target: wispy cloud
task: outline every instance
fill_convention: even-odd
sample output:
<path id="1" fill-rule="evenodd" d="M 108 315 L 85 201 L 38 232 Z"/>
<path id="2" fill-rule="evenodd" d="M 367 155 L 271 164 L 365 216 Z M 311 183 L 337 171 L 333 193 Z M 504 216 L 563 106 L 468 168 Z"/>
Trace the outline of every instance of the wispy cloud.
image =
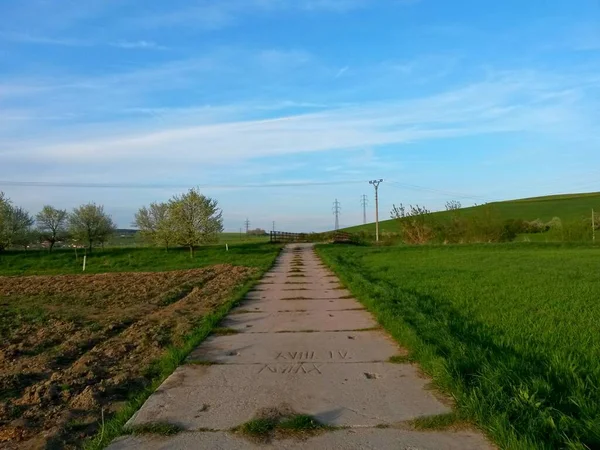
<path id="1" fill-rule="evenodd" d="M 336 79 L 341 77 L 349 70 L 349 66 L 345 66 L 338 70 L 338 71 L 335 76 Z"/>
<path id="2" fill-rule="evenodd" d="M 136 41 L 121 41 L 109 44 L 114 47 L 125 49 L 133 49 L 154 50 L 165 50 L 168 48 L 165 46 L 163 46 L 151 41 L 141 40 Z"/>
<path id="3" fill-rule="evenodd" d="M 311 14 L 318 13 L 344 13 L 354 10 L 368 7 L 371 3 L 367 0 L 223 0 L 216 2 L 201 0 L 191 5 L 187 2 L 176 1 L 169 3 L 168 8 L 162 11 L 126 19 L 125 23 L 148 28 L 161 28 L 177 26 L 188 26 L 203 30 L 215 30 L 234 25 L 247 16 L 294 12 Z M 419 0 L 396 0 L 395 5 L 406 5 L 415 3 Z"/>
<path id="4" fill-rule="evenodd" d="M 72 38 L 60 38 L 19 33 L 1 33 L 0 37 L 8 41 L 26 44 L 71 47 L 86 47 L 95 45 L 95 43 L 89 40 Z"/>
<path id="5" fill-rule="evenodd" d="M 226 121 L 194 126 L 178 126 L 176 122 L 157 128 L 155 123 L 148 129 L 135 132 L 122 132 L 117 135 L 108 127 L 94 131 L 86 130 L 86 126 L 71 127 L 71 138 L 54 140 L 46 138 L 21 143 L 12 149 L 22 159 L 77 162 L 84 164 L 125 162 L 143 159 L 163 164 L 173 148 L 177 148 L 177 161 L 192 163 L 221 163 L 297 153 L 330 151 L 337 149 L 354 149 L 394 144 L 408 144 L 421 141 L 493 133 L 538 133 L 566 138 L 572 133 L 591 133 L 592 125 L 575 96 L 547 96 L 558 86 L 542 77 L 520 72 L 500 74 L 496 79 L 470 85 L 438 95 L 426 97 L 416 100 L 364 104 L 360 107 L 345 107 L 316 113 L 278 117 L 273 119 Z M 10 148 L 5 145 L 4 156 L 9 157 Z"/>
<path id="6" fill-rule="evenodd" d="M 70 38 L 41 36 L 28 34 L 14 33 L 0 34 L 3 39 L 14 42 L 25 44 L 48 46 L 77 47 L 84 47 L 107 46 L 133 50 L 137 49 L 148 50 L 165 50 L 168 48 L 152 41 L 144 40 L 130 41 L 124 40 L 112 42 L 104 42 L 86 39 L 80 39 Z"/>

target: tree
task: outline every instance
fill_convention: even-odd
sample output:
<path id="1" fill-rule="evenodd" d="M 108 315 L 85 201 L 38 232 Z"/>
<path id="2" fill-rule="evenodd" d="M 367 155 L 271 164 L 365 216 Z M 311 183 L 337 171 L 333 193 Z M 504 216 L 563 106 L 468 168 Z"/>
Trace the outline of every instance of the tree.
<path id="1" fill-rule="evenodd" d="M 0 192 L 0 252 L 13 245 L 22 245 L 26 248 L 31 241 L 31 227 L 34 222 L 29 213 L 22 208 L 14 206 L 11 201 L 7 198 L 3 192 Z"/>
<path id="2" fill-rule="evenodd" d="M 4 250 L 11 245 L 12 239 L 12 235 L 10 232 L 10 224 L 12 212 L 12 204 L 2 191 L 0 194 L 0 251 Z"/>
<path id="3" fill-rule="evenodd" d="M 45 205 L 42 210 L 37 214 L 36 218 L 37 228 L 40 234 L 40 236 L 44 241 L 49 243 L 49 251 L 51 251 L 56 243 L 58 241 L 65 236 L 67 229 L 68 215 L 66 210 L 60 210 L 48 205 Z"/>
<path id="4" fill-rule="evenodd" d="M 143 238 L 152 242 L 156 245 L 163 246 L 168 250 L 169 246 L 173 241 L 174 237 L 174 223 L 169 214 L 169 204 L 165 203 L 151 203 L 149 207 L 143 207 L 136 213 L 133 225 L 139 229 Z"/>
<path id="5" fill-rule="evenodd" d="M 94 244 L 104 244 L 108 239 L 116 230 L 116 226 L 109 215 L 104 212 L 104 206 L 93 203 L 89 203 L 74 209 L 73 213 L 69 217 L 69 230 L 73 238 L 86 244 L 91 253 Z"/>
<path id="6" fill-rule="evenodd" d="M 193 257 L 195 247 L 204 244 L 212 242 L 217 242 L 219 233 L 223 231 L 222 211 L 218 207 L 218 202 L 199 193 L 198 189 L 190 189 L 187 193 L 180 196 L 175 196 L 169 201 L 168 208 L 168 213 L 173 225 L 173 233 L 174 241 L 180 245 L 188 247 L 190 251 L 190 257 Z"/>

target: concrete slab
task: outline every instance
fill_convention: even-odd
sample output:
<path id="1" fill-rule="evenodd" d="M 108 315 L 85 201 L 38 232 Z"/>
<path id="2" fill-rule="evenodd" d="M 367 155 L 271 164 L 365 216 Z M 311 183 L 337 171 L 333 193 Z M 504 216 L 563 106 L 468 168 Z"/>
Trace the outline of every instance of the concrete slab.
<path id="1" fill-rule="evenodd" d="M 133 425 L 156 422 L 167 422 L 180 425 L 184 430 L 191 431 L 208 428 L 218 430 L 226 430 L 251 420 L 260 409 L 290 405 L 299 413 L 312 415 L 323 423 L 338 426 L 375 426 L 379 424 L 393 424 L 423 416 L 450 412 L 449 408 L 438 401 L 431 393 L 424 389 L 427 380 L 419 376 L 416 368 L 409 365 L 382 363 L 290 363 L 283 362 L 261 365 L 187 365 L 179 367 L 146 402 L 128 424 Z"/>
<path id="2" fill-rule="evenodd" d="M 107 448 L 110 450 L 172 450 L 203 450 L 207 449 L 222 450 L 246 450 L 271 449 L 294 450 L 316 449 L 323 450 L 491 450 L 492 448 L 479 433 L 465 431 L 457 432 L 421 432 L 393 429 L 347 429 L 328 432 L 303 440 L 294 439 L 278 440 L 267 443 L 258 443 L 250 441 L 239 435 L 233 433 L 219 432 L 203 433 L 185 432 L 169 438 L 161 437 L 156 438 L 131 436 L 120 439 Z"/>
<path id="3" fill-rule="evenodd" d="M 254 313 L 230 315 L 223 321 L 221 326 L 244 332 L 265 333 L 308 331 L 331 331 L 358 330 L 376 327 L 378 325 L 367 311 L 334 311 L 326 312 L 318 311 L 271 313 Z"/>
<path id="4" fill-rule="evenodd" d="M 363 305 L 352 299 L 284 299 L 282 300 L 246 300 L 238 307 L 232 310 L 233 314 L 250 311 L 257 312 L 269 312 L 310 311 L 335 311 L 355 309 L 354 310 L 364 309 Z"/>
<path id="5" fill-rule="evenodd" d="M 243 333 L 232 335 L 210 337 L 189 355 L 188 361 L 208 361 L 223 364 L 267 364 L 283 362 L 340 363 L 346 362 L 351 363 L 376 361 L 383 362 L 388 360 L 392 356 L 402 353 L 398 346 L 381 331 L 368 331 L 370 332 L 326 333 L 321 332 L 309 333 L 282 333 L 274 340 L 272 335 L 264 333 Z"/>
<path id="6" fill-rule="evenodd" d="M 295 285 L 290 286 L 284 285 L 277 285 L 269 289 L 265 289 L 261 291 L 255 291 L 248 293 L 246 299 L 259 300 L 257 299 L 270 300 L 296 298 L 300 297 L 316 299 L 337 299 L 345 297 L 347 298 L 351 296 L 350 292 L 344 289 L 298 289 L 299 286 Z"/>

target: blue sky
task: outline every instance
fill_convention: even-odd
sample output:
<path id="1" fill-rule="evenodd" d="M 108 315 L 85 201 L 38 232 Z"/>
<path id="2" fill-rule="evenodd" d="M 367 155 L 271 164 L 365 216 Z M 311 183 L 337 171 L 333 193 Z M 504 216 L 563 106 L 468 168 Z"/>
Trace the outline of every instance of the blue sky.
<path id="1" fill-rule="evenodd" d="M 465 204 L 553 193 L 600 190 L 600 132 L 600 5 L 597 0 L 510 0 L 501 2 L 429 0 L 172 0 L 167 2 L 152 0 L 2 0 L 0 12 L 0 182 L 34 181 L 51 183 L 130 184 L 140 188 L 0 186 L 12 200 L 34 212 L 46 203 L 69 209 L 88 200 L 103 204 L 121 226 L 128 226 L 138 207 L 183 191 L 185 186 L 204 185 L 203 192 L 220 200 L 227 230 L 238 230 L 247 216 L 254 226 L 269 228 L 273 219 L 282 230 L 321 230 L 333 227 L 332 204 L 337 197 L 342 205 L 341 225 L 361 223 L 360 195 L 370 195 L 369 219 L 373 220 L 373 192 L 366 180 L 381 177 L 381 217 L 386 218 L 393 203 L 419 203 L 438 210 L 447 200 L 458 199 Z M 290 183 L 295 186 L 252 187 L 248 185 Z"/>

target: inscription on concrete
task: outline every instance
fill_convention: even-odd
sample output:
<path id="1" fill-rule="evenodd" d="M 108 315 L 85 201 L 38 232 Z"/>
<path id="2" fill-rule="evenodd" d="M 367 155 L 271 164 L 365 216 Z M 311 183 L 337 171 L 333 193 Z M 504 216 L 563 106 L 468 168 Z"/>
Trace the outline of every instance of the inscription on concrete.
<path id="1" fill-rule="evenodd" d="M 351 359 L 351 358 L 348 351 L 330 351 L 329 353 L 330 359 L 343 359 L 341 360 Z"/>
<path id="2" fill-rule="evenodd" d="M 314 359 L 315 355 L 315 351 L 310 351 L 306 352 L 279 352 L 275 359 L 278 360 L 310 360 Z"/>
<path id="3" fill-rule="evenodd" d="M 298 364 L 269 364 L 265 365 L 259 370 L 258 374 L 265 373 L 290 374 L 322 374 L 320 368 L 321 364 L 307 363 L 300 363 Z"/>
<path id="4" fill-rule="evenodd" d="M 326 356 L 324 358 L 320 358 L 319 352 L 311 351 L 278 352 L 274 359 L 278 361 L 308 361 L 316 359 L 345 360 L 353 359 L 352 358 L 347 350 L 332 350 L 325 353 Z"/>

